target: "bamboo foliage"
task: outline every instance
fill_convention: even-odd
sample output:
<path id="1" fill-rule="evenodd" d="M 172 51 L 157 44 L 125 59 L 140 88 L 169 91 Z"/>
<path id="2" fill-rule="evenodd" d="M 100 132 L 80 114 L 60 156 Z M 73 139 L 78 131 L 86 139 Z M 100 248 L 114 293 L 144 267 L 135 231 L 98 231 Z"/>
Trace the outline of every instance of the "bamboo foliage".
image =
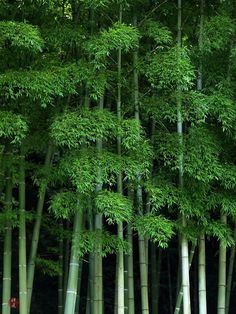
<path id="1" fill-rule="evenodd" d="M 117 1 L 99 0 L 67 1 L 4 1 L 0 2 L 0 162 L 0 233 L 3 239 L 2 272 L 2 314 L 9 314 L 18 301 L 13 298 L 19 294 L 19 313 L 44 312 L 101 314 L 113 312 L 117 314 L 152 313 L 204 313 L 210 312 L 231 313 L 235 306 L 234 298 L 229 299 L 233 292 L 234 242 L 231 229 L 235 224 L 236 197 L 235 136 L 235 83 L 236 57 L 235 38 L 236 30 L 234 1 L 176 1 L 174 5 L 168 1 L 128 0 Z M 226 258 L 228 246 L 232 246 L 229 262 Z M 193 259 L 198 239 L 198 258 Z M 218 297 L 213 293 L 218 279 Z M 194 273 L 189 270 L 193 261 Z M 195 288 L 190 294 L 190 283 Z M 179 255 L 178 279 L 176 274 Z M 228 278 L 226 284 L 226 270 L 228 266 Z M 176 300 L 172 299 L 176 290 Z M 58 295 L 55 288 L 58 284 Z"/>

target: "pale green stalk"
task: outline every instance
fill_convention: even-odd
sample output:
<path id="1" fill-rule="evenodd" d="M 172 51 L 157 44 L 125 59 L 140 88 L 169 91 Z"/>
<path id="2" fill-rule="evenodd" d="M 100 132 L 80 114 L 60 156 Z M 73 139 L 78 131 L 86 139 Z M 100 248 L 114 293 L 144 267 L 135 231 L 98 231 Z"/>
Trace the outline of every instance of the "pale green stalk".
<path id="1" fill-rule="evenodd" d="M 183 297 L 183 314 L 191 314 L 190 295 L 190 290 L 189 267 L 188 245 L 188 241 L 184 232 L 181 236 L 181 249 L 182 271 L 182 275 Z M 179 139 L 179 144 L 182 148 L 183 144 L 183 127 L 182 108 L 181 91 L 178 86 L 177 107 L 177 132 L 179 135 L 180 141 Z M 181 47 L 182 41 L 182 34 L 181 30 L 182 24 L 182 0 L 178 0 L 178 46 Z M 183 186 L 183 154 L 181 153 L 179 157 L 179 185 L 181 189 Z M 183 230 L 187 225 L 186 217 L 182 213 L 182 224 Z"/>
<path id="2" fill-rule="evenodd" d="M 79 268 L 79 258 L 78 253 L 79 255 L 78 249 L 76 245 L 80 239 L 80 234 L 82 227 L 83 218 L 82 217 L 83 213 L 81 209 L 77 208 L 77 211 L 74 217 L 74 223 L 72 239 L 71 254 L 70 258 L 69 271 L 68 281 L 67 285 L 66 298 L 64 312 L 64 314 L 74 314 L 75 310 L 76 301 L 77 293 L 78 280 Z"/>
<path id="3" fill-rule="evenodd" d="M 207 314 L 207 309 L 206 288 L 206 261 L 205 254 L 206 256 L 205 249 L 205 235 L 203 231 L 200 235 L 199 242 L 199 269 L 198 273 L 199 279 L 199 284 L 198 288 L 199 292 L 198 291 L 199 297 L 199 314 Z M 204 12 L 205 0 L 201 0 L 201 9 L 199 39 L 199 50 L 202 51 L 203 43 L 203 30 L 204 16 Z M 199 69 L 198 70 L 198 75 L 197 86 L 198 92 L 202 90 L 203 79 L 202 78 L 202 61 L 200 61 Z"/>
<path id="4" fill-rule="evenodd" d="M 81 259 L 79 262 L 79 268 L 78 281 L 77 292 L 76 305 L 75 310 L 75 314 L 79 314 L 80 303 L 81 297 L 80 299 L 81 284 L 82 278 L 83 262 Z"/>
<path id="5" fill-rule="evenodd" d="M 176 303 L 174 314 L 179 314 L 181 310 L 181 308 L 183 297 L 183 291 L 182 282 L 181 282 Z M 196 247 L 196 241 L 195 241 L 192 246 L 191 251 L 190 249 L 189 260 L 189 269 L 191 268 L 192 262 Z"/>
<path id="6" fill-rule="evenodd" d="M 229 313 L 230 303 L 231 290 L 233 275 L 235 260 L 235 252 L 236 234 L 236 225 L 234 228 L 234 244 L 231 248 L 230 257 L 229 267 L 227 281 L 226 299 L 226 314 L 228 314 Z"/>
<path id="7" fill-rule="evenodd" d="M 147 245 L 146 240 L 143 235 L 139 234 L 139 260 L 140 270 L 141 292 L 141 308 L 142 314 L 149 314 L 148 286 L 148 276 L 147 253 Z M 138 65 L 138 52 L 139 51 L 135 50 L 133 55 L 134 73 L 134 96 L 135 114 L 135 118 L 138 123 L 140 123 L 139 110 L 139 80 L 137 67 Z M 137 191 L 137 203 L 139 214 L 142 215 L 143 213 L 143 203 L 142 188 L 140 184 L 138 184 Z M 134 16 L 134 25 L 137 25 L 137 18 L 138 17 Z M 141 178 L 138 173 L 138 180 L 140 183 Z"/>
<path id="8" fill-rule="evenodd" d="M 117 313 L 120 314 L 124 314 L 125 309 L 124 302 L 124 257 L 123 250 L 124 249 L 120 248 L 117 257 Z M 117 116 L 119 122 L 121 119 L 121 76 L 122 56 L 122 52 L 120 47 L 118 50 L 118 61 L 117 94 Z M 117 192 L 121 194 L 123 193 L 122 180 L 122 173 L 118 173 L 117 184 Z M 118 225 L 118 236 L 122 241 L 123 239 L 123 222 L 119 222 Z M 121 138 L 119 135 L 117 138 L 117 152 L 120 157 L 121 155 Z M 121 24 L 122 20 L 122 5 L 120 5 L 119 16 L 119 21 Z"/>
<path id="9" fill-rule="evenodd" d="M 27 312 L 27 271 L 26 266 L 27 268 L 26 261 L 26 232 L 25 209 L 25 156 L 21 154 L 20 159 L 20 171 L 19 194 L 19 248 L 19 292 L 20 310 L 20 314 L 26 314 Z"/>
<path id="10" fill-rule="evenodd" d="M 90 253 L 89 256 L 89 275 L 87 293 L 86 314 L 93 314 L 94 292 L 94 254 Z M 94 230 L 93 225 L 93 214 L 91 208 L 89 208 L 88 214 L 88 218 L 89 230 L 92 231 Z"/>
<path id="11" fill-rule="evenodd" d="M 125 310 L 125 314 L 128 314 L 129 295 L 128 294 L 128 254 L 125 254 L 124 257 L 124 302 Z M 128 229 L 128 226 L 127 227 Z"/>
<path id="12" fill-rule="evenodd" d="M 151 288 L 152 294 L 151 292 L 151 297 L 152 313 L 154 314 L 158 314 L 158 309 L 157 302 L 158 304 L 157 297 L 157 257 L 156 252 L 157 248 L 155 244 L 156 243 L 151 243 L 151 282 Z"/>
<path id="13" fill-rule="evenodd" d="M 31 246 L 30 253 L 28 261 L 27 274 L 27 287 L 28 309 L 28 313 L 30 313 L 31 300 L 32 296 L 33 285 L 35 268 L 35 261 L 37 254 L 38 244 L 41 224 L 43 208 L 44 204 L 45 196 L 46 192 L 47 184 L 44 184 L 42 188 L 40 189 L 36 212 L 36 218 L 33 231 Z M 49 144 L 45 160 L 44 169 L 45 167 L 45 172 L 48 172 L 50 167 L 53 152 L 53 148 L 51 144 L 50 146 Z"/>
<path id="14" fill-rule="evenodd" d="M 2 298 L 2 314 L 10 314 L 10 308 L 8 303 L 11 296 L 11 273 L 12 251 L 12 229 L 11 222 L 10 220 L 6 222 L 4 240 L 3 264 L 3 275 Z M 10 172 L 8 170 L 8 174 L 6 178 L 6 186 L 5 205 L 6 211 L 4 211 L 10 215 L 12 210 L 12 180 L 10 176 Z"/>
<path id="15" fill-rule="evenodd" d="M 127 230 L 127 239 L 130 246 L 130 252 L 128 255 L 128 313 L 131 314 L 135 314 L 135 310 L 134 293 L 134 279 L 133 260 L 133 235 L 131 226 L 128 223 Z"/>
<path id="16" fill-rule="evenodd" d="M 148 290 L 148 278 L 147 267 L 146 260 L 147 262 L 146 255 L 145 239 L 140 233 L 139 236 L 139 261 L 140 271 L 141 291 L 141 298 L 142 310 L 141 308 L 142 314 L 149 314 L 149 309 Z M 141 204 L 143 203 L 138 203 Z"/>
<path id="17" fill-rule="evenodd" d="M 217 310 L 217 314 L 225 314 L 226 308 L 226 245 L 222 242 L 224 241 L 220 241 L 219 256 L 219 267 L 218 286 L 218 297 Z M 221 215 L 221 222 L 226 225 L 227 223 L 227 216 L 225 215 Z"/>
<path id="18" fill-rule="evenodd" d="M 98 246 L 96 253 L 94 255 L 94 290 L 93 294 L 94 298 L 93 307 L 94 314 L 102 314 L 103 312 L 103 267 L 101 251 L 102 251 L 102 247 L 101 242 Z M 102 214 L 98 213 L 95 216 L 95 230 L 101 231 L 102 232 L 103 225 Z M 102 152 L 102 139 L 98 139 L 96 144 L 97 152 L 100 153 Z M 99 105 L 99 109 L 102 110 L 104 105 L 104 97 L 101 97 Z M 102 190 L 102 182 L 99 182 L 96 187 L 96 191 L 97 193 Z M 101 168 L 99 168 L 98 171 L 98 180 L 101 181 L 102 177 Z"/>
<path id="19" fill-rule="evenodd" d="M 206 262 L 205 251 L 205 236 L 204 232 L 202 232 L 199 239 L 199 261 L 198 265 L 199 285 L 198 289 L 199 293 L 199 314 L 206 314 L 207 312 L 206 293 L 206 265 L 205 260 Z"/>

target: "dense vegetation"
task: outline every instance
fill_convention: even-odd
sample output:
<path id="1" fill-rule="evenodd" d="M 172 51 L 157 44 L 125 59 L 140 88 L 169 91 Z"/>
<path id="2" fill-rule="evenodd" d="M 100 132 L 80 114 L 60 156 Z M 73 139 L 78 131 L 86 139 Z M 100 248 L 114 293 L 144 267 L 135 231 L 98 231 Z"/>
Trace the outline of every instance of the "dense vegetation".
<path id="1" fill-rule="evenodd" d="M 233 0 L 174 0 L 1 0 L 0 5 L 0 190 L 1 199 L 0 226 L 2 245 L 0 261 L 1 269 L 2 314 L 13 313 L 11 298 L 19 296 L 19 313 L 98 314 L 108 313 L 123 314 L 208 313 L 227 314 L 236 311 L 235 292 L 236 188 L 236 8 Z"/>

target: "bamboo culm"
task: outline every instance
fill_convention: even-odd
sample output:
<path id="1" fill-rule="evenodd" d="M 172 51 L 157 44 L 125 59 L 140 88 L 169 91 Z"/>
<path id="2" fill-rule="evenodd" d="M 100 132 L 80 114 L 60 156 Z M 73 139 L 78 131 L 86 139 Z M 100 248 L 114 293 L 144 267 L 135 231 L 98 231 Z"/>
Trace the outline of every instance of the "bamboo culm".
<path id="1" fill-rule="evenodd" d="M 35 220 L 33 232 L 31 246 L 28 263 L 27 270 L 27 292 L 28 306 L 27 310 L 29 314 L 30 312 L 31 302 L 33 286 L 35 267 L 35 261 L 37 253 L 39 237 L 42 217 L 43 210 L 46 191 L 47 186 L 45 184 L 40 191 L 37 205 L 36 214 L 36 220 Z M 49 171 L 53 153 L 53 149 L 52 145 L 49 144 L 46 155 L 44 167 L 47 172 Z"/>
<path id="2" fill-rule="evenodd" d="M 8 221 L 6 223 L 4 239 L 3 265 L 3 277 L 2 298 L 2 314 L 10 314 L 10 308 L 8 304 L 8 302 L 11 296 L 11 272 L 12 250 L 12 230 L 11 223 L 12 222 Z M 10 213 L 12 209 L 12 181 L 11 174 L 8 170 L 8 173 L 6 179 L 6 184 L 5 205 L 5 211 Z"/>
<path id="3" fill-rule="evenodd" d="M 118 252 L 117 259 L 117 313 L 120 314 L 124 314 L 125 310 L 124 299 L 124 255 L 123 250 L 121 247 Z M 117 84 L 117 118 L 119 122 L 121 119 L 121 76 L 122 56 L 122 52 L 120 47 L 118 50 L 118 64 L 117 71 L 118 69 Z M 121 194 L 123 193 L 122 180 L 122 175 L 121 171 L 118 175 L 117 180 L 117 192 Z M 119 222 L 117 228 L 118 237 L 122 240 L 123 240 L 123 222 Z M 117 138 L 117 153 L 120 157 L 121 155 L 121 138 L 119 135 Z M 122 23 L 122 11 L 123 13 L 122 5 L 120 5 L 119 14 L 119 22 Z"/>
<path id="4" fill-rule="evenodd" d="M 229 267 L 227 281 L 226 298 L 226 314 L 228 314 L 229 313 L 230 303 L 231 290 L 232 284 L 233 275 L 235 260 L 235 252 L 236 234 L 236 225 L 234 228 L 234 244 L 231 248 L 230 257 Z"/>
<path id="5" fill-rule="evenodd" d="M 71 254 L 70 258 L 69 271 L 67 288 L 66 295 L 66 299 L 65 303 L 64 314 L 74 313 L 75 311 L 76 300 L 77 294 L 78 279 L 79 269 L 79 260 L 78 253 L 79 253 L 76 247 L 76 244 L 79 240 L 80 234 L 82 227 L 83 218 L 83 214 L 82 210 L 79 209 L 79 205 L 78 203 L 77 211 L 74 217 L 74 223 L 72 239 Z"/>
<path id="6" fill-rule="evenodd" d="M 183 297 L 183 314 L 191 314 L 190 295 L 189 265 L 188 246 L 188 241 L 185 234 L 182 232 L 181 239 L 181 249 L 182 271 L 182 275 Z M 177 132 L 179 135 L 179 144 L 182 148 L 183 142 L 183 127 L 182 108 L 181 91 L 178 86 L 177 95 Z M 178 34 L 177 38 L 179 49 L 182 44 L 182 30 L 181 32 L 182 24 L 182 1 L 178 0 Z M 183 188 L 183 153 L 180 153 L 179 158 L 179 184 L 180 188 Z M 186 217 L 182 213 L 182 226 L 184 229 L 187 225 Z"/>
<path id="7" fill-rule="evenodd" d="M 131 314 L 135 314 L 135 310 L 134 293 L 134 278 L 133 259 L 133 235 L 131 226 L 128 223 L 127 230 L 127 239 L 130 246 L 130 252 L 128 256 L 128 313 Z"/>
<path id="8" fill-rule="evenodd" d="M 226 247 L 222 240 L 221 242 L 220 240 L 219 257 L 219 267 L 218 286 L 218 297 L 217 310 L 217 314 L 225 314 L 226 306 Z M 225 215 L 221 215 L 221 222 L 226 225 L 227 223 L 227 216 Z"/>
<path id="9" fill-rule="evenodd" d="M 206 260 L 205 253 L 205 236 L 204 232 L 202 232 L 199 238 L 199 256 L 198 267 L 199 287 L 198 286 L 199 294 L 199 314 L 206 314 L 207 312 L 206 293 L 206 269 L 205 260 Z"/>
<path id="10" fill-rule="evenodd" d="M 182 284 L 181 282 L 176 303 L 174 314 L 179 314 L 181 310 L 181 308 L 183 297 L 183 289 Z M 189 269 L 190 269 L 192 264 L 193 258 L 195 251 L 197 243 L 195 240 L 194 242 L 191 249 L 189 256 Z"/>
<path id="11" fill-rule="evenodd" d="M 103 312 L 103 302 L 104 304 L 103 297 L 103 267 L 102 254 L 101 256 L 102 247 L 100 243 L 94 256 L 94 270 L 93 274 L 94 276 L 94 280 L 93 285 L 94 283 L 93 300 L 93 310 L 94 314 L 102 314 Z M 97 230 L 102 231 L 103 225 L 103 219 L 102 214 L 98 213 L 95 216 L 95 230 Z M 100 153 L 102 152 L 102 141 L 103 140 L 99 139 L 96 144 L 97 151 Z M 104 96 L 102 96 L 99 103 L 99 109 L 103 111 L 104 101 Z M 102 190 L 102 183 L 98 183 L 96 187 L 96 192 L 98 192 Z M 101 168 L 99 168 L 98 171 L 98 176 L 100 182 L 101 180 L 102 175 L 101 171 Z"/>
<path id="12" fill-rule="evenodd" d="M 19 219 L 19 293 L 20 299 L 19 297 L 20 305 L 20 314 L 26 314 L 27 312 L 27 276 L 26 253 L 26 230 L 25 207 L 25 156 L 21 153 L 20 160 L 20 171 L 19 194 L 19 212 L 20 210 Z"/>

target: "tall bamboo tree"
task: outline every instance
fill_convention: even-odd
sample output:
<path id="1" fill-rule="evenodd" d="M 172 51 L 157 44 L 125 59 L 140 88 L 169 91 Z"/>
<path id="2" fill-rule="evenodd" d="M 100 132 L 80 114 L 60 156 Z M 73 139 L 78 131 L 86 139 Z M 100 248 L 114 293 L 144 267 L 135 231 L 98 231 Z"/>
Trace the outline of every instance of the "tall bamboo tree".
<path id="1" fill-rule="evenodd" d="M 205 263 L 206 259 L 205 252 L 205 235 L 203 231 L 200 235 L 199 240 L 199 266 L 198 270 L 199 282 L 198 290 L 199 288 L 199 313 L 202 314 L 206 314 L 207 312 L 206 291 L 206 267 Z M 200 9 L 200 20 L 199 41 L 200 61 L 199 69 L 198 70 L 198 74 L 197 87 L 198 91 L 202 91 L 203 84 L 202 71 L 203 66 L 202 65 L 202 58 L 203 34 L 204 12 L 205 1 L 201 0 Z"/>
<path id="2" fill-rule="evenodd" d="M 117 314 L 124 314 L 125 309 L 124 300 L 124 254 L 122 249 L 120 249 L 117 256 Z M 117 117 L 118 121 L 121 121 L 121 80 L 122 58 L 122 51 L 120 47 L 118 50 L 118 62 L 117 91 Z M 121 171 L 118 175 L 117 180 L 117 192 L 121 194 L 123 193 L 122 175 Z M 118 236 L 122 241 L 123 239 L 123 222 L 119 222 L 118 225 Z M 119 135 L 117 138 L 117 152 L 118 156 L 121 156 L 121 138 Z M 122 5 L 120 5 L 119 12 L 119 22 L 122 23 L 122 16 L 123 10 Z"/>

